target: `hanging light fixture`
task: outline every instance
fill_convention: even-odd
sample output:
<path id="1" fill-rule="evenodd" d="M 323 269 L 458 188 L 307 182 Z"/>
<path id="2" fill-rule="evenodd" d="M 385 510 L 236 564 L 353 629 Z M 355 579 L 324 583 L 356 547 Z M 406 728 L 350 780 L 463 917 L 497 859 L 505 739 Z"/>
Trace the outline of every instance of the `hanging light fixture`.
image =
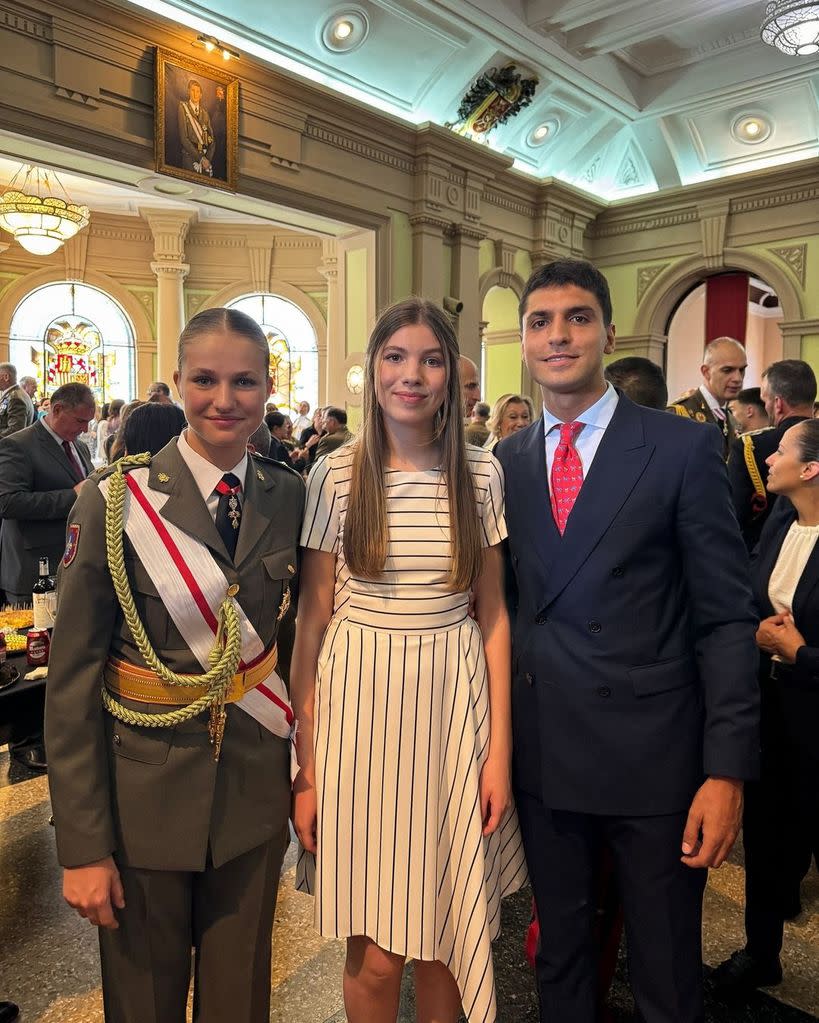
<path id="1" fill-rule="evenodd" d="M 761 31 L 761 37 L 764 42 L 777 48 L 786 54 L 804 56 L 819 53 L 819 0 L 772 0 L 767 5 Z"/>
<path id="2" fill-rule="evenodd" d="M 89 224 L 90 212 L 88 206 L 73 204 L 55 173 L 33 166 L 23 165 L 0 197 L 0 227 L 13 235 L 26 250 L 36 255 L 50 255 L 62 244 Z"/>

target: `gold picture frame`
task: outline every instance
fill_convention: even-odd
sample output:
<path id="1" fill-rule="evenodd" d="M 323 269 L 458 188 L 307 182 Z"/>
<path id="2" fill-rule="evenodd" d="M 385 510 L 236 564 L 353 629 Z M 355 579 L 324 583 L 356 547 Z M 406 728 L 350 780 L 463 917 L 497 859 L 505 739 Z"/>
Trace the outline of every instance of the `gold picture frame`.
<path id="1" fill-rule="evenodd" d="M 155 167 L 157 172 L 200 184 L 235 191 L 237 178 L 238 118 L 239 80 L 235 75 L 206 63 L 157 47 L 155 53 L 155 113 L 154 124 L 155 146 Z"/>

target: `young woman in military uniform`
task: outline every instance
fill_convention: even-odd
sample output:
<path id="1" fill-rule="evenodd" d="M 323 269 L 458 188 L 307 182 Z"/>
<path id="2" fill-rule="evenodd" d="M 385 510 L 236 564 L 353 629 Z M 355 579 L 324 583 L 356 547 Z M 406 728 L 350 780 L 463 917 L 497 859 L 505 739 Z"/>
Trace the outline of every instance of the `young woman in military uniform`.
<path id="1" fill-rule="evenodd" d="M 281 861 L 288 839 L 290 710 L 283 684 L 275 672 L 277 629 L 290 599 L 305 486 L 295 472 L 246 451 L 247 439 L 260 424 L 270 389 L 267 340 L 254 320 L 235 310 L 213 309 L 194 316 L 181 335 L 175 381 L 185 407 L 188 429 L 154 456 L 128 457 L 89 480 L 69 517 L 68 544 L 58 577 L 58 613 L 52 644 L 47 701 L 47 748 L 58 853 L 64 872 L 64 897 L 99 931 L 106 1021 L 110 1023 L 183 1023 L 194 947 L 194 1018 L 201 1023 L 261 1023 L 269 1018 L 271 928 Z"/>

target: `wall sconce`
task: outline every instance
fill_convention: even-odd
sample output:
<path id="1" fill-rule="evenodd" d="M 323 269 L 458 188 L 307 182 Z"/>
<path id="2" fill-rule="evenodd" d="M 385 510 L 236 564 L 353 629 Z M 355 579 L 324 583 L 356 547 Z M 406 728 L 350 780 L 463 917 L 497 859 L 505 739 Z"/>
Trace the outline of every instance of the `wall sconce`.
<path id="1" fill-rule="evenodd" d="M 193 45 L 205 49 L 208 53 L 212 53 L 218 50 L 226 62 L 232 59 L 240 59 L 240 53 L 230 48 L 211 35 L 200 34 Z"/>

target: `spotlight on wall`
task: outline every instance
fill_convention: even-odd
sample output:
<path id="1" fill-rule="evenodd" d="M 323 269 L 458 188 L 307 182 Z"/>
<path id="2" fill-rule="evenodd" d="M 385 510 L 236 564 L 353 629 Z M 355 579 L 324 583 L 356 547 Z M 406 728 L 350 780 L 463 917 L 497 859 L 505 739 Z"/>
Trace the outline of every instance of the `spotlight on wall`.
<path id="1" fill-rule="evenodd" d="M 446 312 L 450 313 L 452 315 L 459 315 L 463 309 L 463 302 L 458 299 L 451 296 L 446 296 L 443 300 L 443 306 Z"/>
<path id="2" fill-rule="evenodd" d="M 195 41 L 193 45 L 204 49 L 209 53 L 219 50 L 224 61 L 241 58 L 239 52 L 228 47 L 213 36 L 200 34 Z"/>

